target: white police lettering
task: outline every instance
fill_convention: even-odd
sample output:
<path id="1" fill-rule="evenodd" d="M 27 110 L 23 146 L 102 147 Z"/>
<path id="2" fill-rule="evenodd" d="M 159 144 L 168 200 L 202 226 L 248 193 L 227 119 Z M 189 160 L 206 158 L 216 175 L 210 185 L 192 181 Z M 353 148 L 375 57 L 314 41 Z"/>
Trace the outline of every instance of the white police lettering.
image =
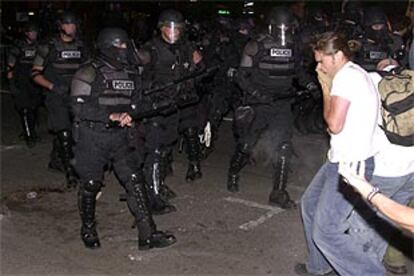
<path id="1" fill-rule="evenodd" d="M 62 51 L 61 53 L 61 57 L 65 59 L 76 59 L 81 58 L 81 52 L 79 51 Z"/>
<path id="2" fill-rule="evenodd" d="M 374 51 L 370 51 L 369 55 L 370 59 L 374 59 L 377 60 L 381 59 L 385 59 L 387 58 L 387 54 L 384 52 Z"/>
<path id="3" fill-rule="evenodd" d="M 292 50 L 290 49 L 283 49 L 271 48 L 270 51 L 270 56 L 273 57 L 292 57 Z"/>
<path id="4" fill-rule="evenodd" d="M 25 50 L 25 57 L 34 57 L 35 55 L 36 50 L 32 49 L 30 50 Z"/>
<path id="5" fill-rule="evenodd" d="M 131 90 L 135 89 L 134 84 L 134 82 L 129 80 L 112 80 L 112 87 L 116 90 Z"/>

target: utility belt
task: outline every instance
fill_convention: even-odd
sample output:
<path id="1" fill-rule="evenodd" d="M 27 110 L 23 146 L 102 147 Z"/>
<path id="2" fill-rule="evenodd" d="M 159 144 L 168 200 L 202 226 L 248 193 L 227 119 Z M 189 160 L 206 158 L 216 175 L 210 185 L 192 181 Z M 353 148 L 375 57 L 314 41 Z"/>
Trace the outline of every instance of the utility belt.
<path id="1" fill-rule="evenodd" d="M 267 94 L 262 92 L 255 91 L 252 93 L 245 93 L 244 98 L 244 102 L 251 105 L 258 104 L 270 104 L 281 101 L 292 101 L 296 96 L 292 91 L 278 95 Z"/>
<path id="2" fill-rule="evenodd" d="M 89 120 L 82 120 L 76 123 L 79 124 L 77 125 L 84 127 L 90 128 L 96 130 L 102 130 L 106 131 L 111 130 L 124 130 L 128 128 L 122 127 L 121 127 L 117 121 L 106 122 Z"/>

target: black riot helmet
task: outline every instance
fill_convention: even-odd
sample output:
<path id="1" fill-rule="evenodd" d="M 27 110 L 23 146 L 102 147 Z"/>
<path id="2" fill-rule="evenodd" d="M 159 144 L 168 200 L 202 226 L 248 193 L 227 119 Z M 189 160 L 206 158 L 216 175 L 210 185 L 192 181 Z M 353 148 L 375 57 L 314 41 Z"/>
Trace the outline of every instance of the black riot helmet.
<path id="1" fill-rule="evenodd" d="M 366 37 L 377 42 L 383 42 L 388 39 L 387 19 L 386 15 L 382 9 L 378 7 L 373 7 L 365 11 L 364 18 L 364 26 Z"/>
<path id="2" fill-rule="evenodd" d="M 28 32 L 39 32 L 39 28 L 38 24 L 37 24 L 34 22 L 30 21 L 28 22 L 24 25 L 23 30 L 25 33 Z"/>
<path id="3" fill-rule="evenodd" d="M 59 17 L 59 21 L 58 19 L 59 24 L 73 24 L 77 25 L 79 24 L 79 20 L 75 14 L 73 12 L 69 11 L 64 11 Z"/>
<path id="4" fill-rule="evenodd" d="M 173 44 L 179 40 L 182 37 L 185 25 L 184 18 L 182 14 L 178 10 L 169 9 L 161 12 L 158 22 L 158 28 L 160 28 L 162 38 L 169 44 Z"/>
<path id="5" fill-rule="evenodd" d="M 269 34 L 280 41 L 281 45 L 284 46 L 289 41 L 291 41 L 294 31 L 295 20 L 293 15 L 287 7 L 283 6 L 278 6 L 273 8 L 272 8 L 267 19 L 268 29 Z"/>
<path id="6" fill-rule="evenodd" d="M 377 7 L 373 7 L 371 8 L 366 10 L 365 14 L 364 15 L 364 26 L 366 27 L 370 27 L 376 24 L 382 24 L 386 25 L 387 23 L 387 17 L 383 10 L 381 8 Z"/>
<path id="7" fill-rule="evenodd" d="M 100 31 L 97 40 L 97 46 L 99 53 L 105 57 L 110 59 L 110 61 L 114 61 L 119 63 L 126 64 L 128 63 L 128 51 L 127 46 L 129 43 L 129 38 L 127 32 L 120 28 L 105 28 Z"/>
<path id="8" fill-rule="evenodd" d="M 79 25 L 79 21 L 77 17 L 73 12 L 69 11 L 64 11 L 59 17 L 57 22 L 59 31 L 63 34 L 70 37 L 75 38 L 77 34 L 77 29 Z M 74 24 L 75 26 L 76 27 L 70 26 L 69 25 L 69 24 Z"/>
<path id="9" fill-rule="evenodd" d="M 30 43 L 32 43 L 36 41 L 38 36 L 39 30 L 39 26 L 34 22 L 29 21 L 24 25 L 23 30 L 25 39 Z"/>

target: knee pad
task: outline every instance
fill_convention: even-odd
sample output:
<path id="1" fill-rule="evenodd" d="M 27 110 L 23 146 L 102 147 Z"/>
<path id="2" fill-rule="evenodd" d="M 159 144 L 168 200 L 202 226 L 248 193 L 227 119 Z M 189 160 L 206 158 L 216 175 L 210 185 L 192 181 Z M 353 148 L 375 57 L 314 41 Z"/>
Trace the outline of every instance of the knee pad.
<path id="1" fill-rule="evenodd" d="M 98 193 L 101 189 L 103 187 L 103 183 L 100 181 L 94 180 L 90 180 L 88 181 L 83 183 L 83 188 L 84 186 L 85 191 L 92 193 Z"/>

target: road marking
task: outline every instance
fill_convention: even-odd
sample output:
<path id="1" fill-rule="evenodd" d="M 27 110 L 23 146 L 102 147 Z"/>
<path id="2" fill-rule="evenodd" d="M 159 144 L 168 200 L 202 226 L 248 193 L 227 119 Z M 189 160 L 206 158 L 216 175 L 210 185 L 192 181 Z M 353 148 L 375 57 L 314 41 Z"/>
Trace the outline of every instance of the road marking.
<path id="1" fill-rule="evenodd" d="M 223 199 L 229 202 L 242 204 L 249 207 L 257 208 L 261 209 L 268 210 L 265 214 L 254 220 L 251 220 L 245 223 L 240 225 L 239 228 L 245 231 L 248 231 L 262 224 L 267 220 L 271 218 L 275 215 L 285 211 L 285 210 L 280 208 L 261 204 L 252 201 L 231 197 L 227 197 Z"/>
<path id="2" fill-rule="evenodd" d="M 0 152 L 7 151 L 7 150 L 20 149 L 24 147 L 21 145 L 16 145 L 8 146 L 0 145 Z"/>
<path id="3" fill-rule="evenodd" d="M 0 89 L 0 93 L 3 94 L 14 94 L 9 90 Z"/>
<path id="4" fill-rule="evenodd" d="M 279 212 L 284 211 L 284 210 L 278 207 L 271 206 L 257 203 L 253 201 L 246 200 L 238 198 L 231 197 L 227 197 L 223 199 L 229 202 L 238 203 L 251 207 L 256 208 L 263 209 L 275 212 Z"/>

